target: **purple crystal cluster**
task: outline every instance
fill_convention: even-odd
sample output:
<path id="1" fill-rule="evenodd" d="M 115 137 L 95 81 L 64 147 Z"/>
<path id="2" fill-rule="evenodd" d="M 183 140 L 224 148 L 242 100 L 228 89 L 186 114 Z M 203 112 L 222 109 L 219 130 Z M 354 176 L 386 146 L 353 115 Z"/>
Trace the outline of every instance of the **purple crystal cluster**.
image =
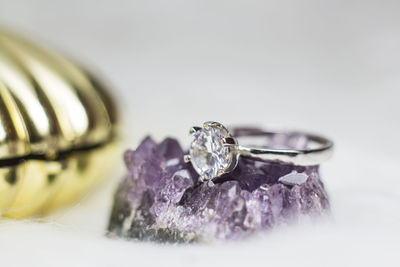
<path id="1" fill-rule="evenodd" d="M 202 183 L 198 181 L 198 175 L 189 163 L 183 163 L 184 152 L 176 139 L 168 138 L 158 144 L 148 136 L 136 150 L 129 150 L 125 152 L 124 158 L 128 173 L 116 192 L 109 228 L 109 235 L 144 240 L 152 240 L 164 242 L 186 242 L 219 239 L 237 239 L 258 231 L 272 228 L 277 225 L 293 222 L 301 216 L 319 215 L 329 210 L 329 201 L 319 176 L 318 166 L 301 167 L 279 162 L 261 162 L 241 157 L 237 167 L 234 171 L 211 182 Z"/>

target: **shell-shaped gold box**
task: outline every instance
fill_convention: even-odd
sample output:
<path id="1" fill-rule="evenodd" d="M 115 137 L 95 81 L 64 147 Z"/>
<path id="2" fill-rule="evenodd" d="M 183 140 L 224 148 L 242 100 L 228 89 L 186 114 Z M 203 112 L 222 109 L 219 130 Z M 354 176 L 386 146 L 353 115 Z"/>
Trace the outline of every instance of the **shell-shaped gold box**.
<path id="1" fill-rule="evenodd" d="M 85 70 L 64 57 L 41 47 L 14 34 L 0 29 L 0 208 L 1 216 L 17 218 L 44 214 L 55 208 L 75 201 L 87 192 L 89 188 L 103 177 L 111 167 L 116 150 L 116 111 L 113 101 L 98 81 Z"/>

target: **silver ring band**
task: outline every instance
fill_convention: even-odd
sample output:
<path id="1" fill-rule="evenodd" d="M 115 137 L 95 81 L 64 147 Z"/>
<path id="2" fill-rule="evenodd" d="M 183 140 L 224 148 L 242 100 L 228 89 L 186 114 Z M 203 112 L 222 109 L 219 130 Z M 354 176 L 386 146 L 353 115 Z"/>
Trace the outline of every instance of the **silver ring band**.
<path id="1" fill-rule="evenodd" d="M 272 161 L 277 160 L 302 166 L 317 165 L 327 160 L 332 156 L 333 148 L 333 142 L 326 138 L 317 135 L 300 132 L 275 132 L 265 131 L 261 129 L 253 128 L 235 128 L 229 132 L 236 138 L 247 136 L 245 137 L 266 137 L 269 139 L 276 139 L 277 135 L 286 137 L 286 138 L 302 136 L 307 139 L 307 143 L 311 143 L 314 145 L 310 148 L 306 147 L 301 149 L 275 149 L 271 148 L 249 147 L 238 145 L 236 148 L 237 152 L 242 156 L 260 160 Z"/>

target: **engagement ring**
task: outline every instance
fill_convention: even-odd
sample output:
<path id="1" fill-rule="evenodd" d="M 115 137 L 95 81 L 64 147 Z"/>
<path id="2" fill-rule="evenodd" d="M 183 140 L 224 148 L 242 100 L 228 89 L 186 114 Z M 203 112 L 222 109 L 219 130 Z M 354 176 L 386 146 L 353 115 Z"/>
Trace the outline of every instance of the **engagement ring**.
<path id="1" fill-rule="evenodd" d="M 190 134 L 193 138 L 188 155 L 184 155 L 185 162 L 190 162 L 200 177 L 200 181 L 208 181 L 234 170 L 238 162 L 239 155 L 256 160 L 267 161 L 279 161 L 303 166 L 318 165 L 331 157 L 333 147 L 333 143 L 329 140 L 323 137 L 311 134 L 300 132 L 273 132 L 252 128 L 240 128 L 229 130 L 220 123 L 216 122 L 205 122 L 202 127 L 191 127 Z M 243 137 L 260 137 L 264 139 L 263 145 L 257 146 L 243 146 L 238 143 L 238 139 Z M 274 147 L 268 146 L 268 140 L 274 140 Z"/>

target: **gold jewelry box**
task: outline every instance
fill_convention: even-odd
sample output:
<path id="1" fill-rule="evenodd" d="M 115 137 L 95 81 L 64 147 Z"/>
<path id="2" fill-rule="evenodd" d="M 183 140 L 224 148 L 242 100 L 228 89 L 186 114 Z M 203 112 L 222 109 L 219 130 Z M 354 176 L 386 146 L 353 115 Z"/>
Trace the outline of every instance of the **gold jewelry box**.
<path id="1" fill-rule="evenodd" d="M 89 189 L 105 175 L 112 165 L 116 150 L 117 116 L 113 101 L 98 81 L 85 70 L 58 54 L 38 46 L 12 33 L 0 29 L 0 207 L 1 217 L 22 218 L 33 215 L 41 215 L 55 208 L 75 201 L 85 194 Z"/>

